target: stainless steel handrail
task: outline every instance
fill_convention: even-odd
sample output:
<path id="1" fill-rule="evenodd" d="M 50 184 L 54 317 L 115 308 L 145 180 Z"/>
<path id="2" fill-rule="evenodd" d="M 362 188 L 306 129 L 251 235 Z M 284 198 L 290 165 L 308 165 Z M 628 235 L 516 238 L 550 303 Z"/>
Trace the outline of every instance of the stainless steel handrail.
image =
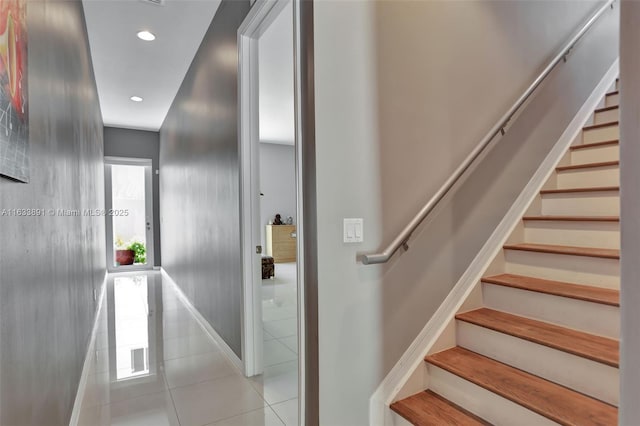
<path id="1" fill-rule="evenodd" d="M 366 254 L 361 257 L 364 265 L 385 263 L 402 247 L 408 250 L 408 241 L 412 234 L 464 174 L 473 164 L 476 159 L 481 155 L 495 137 L 500 133 L 504 136 L 506 126 L 519 109 L 529 98 L 560 61 L 566 62 L 568 55 L 577 43 L 593 25 L 604 13 L 609 8 L 613 9 L 613 3 L 617 0 L 608 0 L 581 28 L 570 40 L 560 52 L 545 68 L 541 73 L 481 141 L 447 180 L 444 184 L 394 240 L 381 253 Z"/>

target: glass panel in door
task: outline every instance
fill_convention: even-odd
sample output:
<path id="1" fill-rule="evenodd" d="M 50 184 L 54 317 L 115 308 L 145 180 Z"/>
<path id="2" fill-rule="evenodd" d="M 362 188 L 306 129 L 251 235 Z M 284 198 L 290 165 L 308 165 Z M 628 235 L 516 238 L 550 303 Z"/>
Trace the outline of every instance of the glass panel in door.
<path id="1" fill-rule="evenodd" d="M 112 211 L 110 212 L 113 226 L 113 266 L 117 267 L 129 265 L 136 265 L 141 266 L 147 264 L 147 208 L 145 177 L 145 165 L 126 165 L 112 164 L 111 169 Z"/>

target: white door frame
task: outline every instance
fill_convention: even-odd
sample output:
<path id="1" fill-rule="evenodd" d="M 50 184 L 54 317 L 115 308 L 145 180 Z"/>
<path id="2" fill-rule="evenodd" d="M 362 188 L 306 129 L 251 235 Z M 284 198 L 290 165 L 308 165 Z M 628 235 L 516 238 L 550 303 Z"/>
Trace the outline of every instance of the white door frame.
<path id="1" fill-rule="evenodd" d="M 152 159 L 117 157 L 108 156 L 104 158 L 105 170 L 105 206 L 106 240 L 107 248 L 106 252 L 107 260 L 107 270 L 110 272 L 123 272 L 145 270 L 152 270 L 155 264 L 154 257 L 154 231 L 152 173 Z M 109 214 L 113 204 L 112 195 L 111 165 L 132 165 L 145 167 L 145 190 L 146 230 L 146 264 L 114 267 L 113 238 L 113 223 L 112 218 Z"/>
<path id="2" fill-rule="evenodd" d="M 238 30 L 239 113 L 240 193 L 241 238 L 243 277 L 242 358 L 245 376 L 250 377 L 262 373 L 263 365 L 262 355 L 263 333 L 262 325 L 261 274 L 261 257 L 256 248 L 261 242 L 259 171 L 259 129 L 258 39 L 264 32 L 290 0 L 257 0 Z"/>
<path id="3" fill-rule="evenodd" d="M 316 240 L 315 135 L 313 54 L 313 1 L 300 0 L 252 0 L 252 8 L 238 30 L 239 65 L 238 72 L 239 125 L 241 242 L 243 270 L 242 358 L 246 375 L 250 376 L 262 373 L 262 305 L 259 297 L 261 290 L 261 258 L 255 254 L 255 246 L 260 244 L 260 226 L 259 213 L 251 208 L 259 205 L 259 169 L 258 74 L 257 39 L 289 1 L 293 4 L 295 156 L 297 207 L 297 274 L 298 310 L 298 409 L 300 424 L 319 425 L 317 298 L 317 253 Z"/>

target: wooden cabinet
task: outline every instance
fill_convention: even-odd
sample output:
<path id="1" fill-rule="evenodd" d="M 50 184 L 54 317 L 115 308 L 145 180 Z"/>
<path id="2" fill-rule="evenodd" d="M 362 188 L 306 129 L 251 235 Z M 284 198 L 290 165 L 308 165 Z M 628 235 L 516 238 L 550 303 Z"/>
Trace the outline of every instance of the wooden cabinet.
<path id="1" fill-rule="evenodd" d="M 296 261 L 296 225 L 266 225 L 266 254 L 273 257 L 275 263 L 292 262 Z"/>

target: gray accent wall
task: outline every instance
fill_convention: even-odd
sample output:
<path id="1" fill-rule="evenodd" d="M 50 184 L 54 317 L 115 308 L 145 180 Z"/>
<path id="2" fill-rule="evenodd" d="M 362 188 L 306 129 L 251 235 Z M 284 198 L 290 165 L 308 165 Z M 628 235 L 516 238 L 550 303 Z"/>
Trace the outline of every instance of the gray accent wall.
<path id="1" fill-rule="evenodd" d="M 103 217 L 46 215 L 35 217 L 0 216 L 0 425 L 67 425 L 69 421 L 93 324 L 96 307 L 94 292 L 99 294 L 105 273 L 105 229 Z M 103 154 L 102 123 L 86 32 L 82 6 L 79 1 L 30 1 L 27 11 L 31 181 L 28 185 L 0 179 L 0 209 L 38 208 L 45 209 L 87 209 L 104 208 Z"/>
<path id="2" fill-rule="evenodd" d="M 265 248 L 265 233 L 268 222 L 273 219 L 278 212 L 284 222 L 289 217 L 293 217 L 293 224 L 297 223 L 296 200 L 295 148 L 291 145 L 260 143 L 260 190 L 263 195 L 260 199 L 260 211 L 262 244 Z"/>
<path id="3" fill-rule="evenodd" d="M 154 261 L 156 267 L 161 265 L 160 214 L 160 199 L 159 168 L 159 132 L 109 127 L 104 127 L 104 156 L 151 159 L 152 161 L 152 181 L 154 228 Z"/>
<path id="4" fill-rule="evenodd" d="M 458 189 L 411 239 L 409 252 L 401 253 L 384 266 L 365 266 L 357 261 L 359 254 L 378 250 L 390 242 L 422 207 L 587 17 L 599 7 L 598 2 L 553 1 L 438 1 L 420 2 L 399 0 L 375 2 L 314 2 L 316 147 L 317 187 L 318 300 L 320 425 L 369 425 L 369 398 L 424 327 L 482 247 L 556 141 L 618 55 L 618 6 L 604 17 L 551 76 L 504 137 Z M 364 217 L 364 244 L 342 243 L 342 218 Z"/>
<path id="5" fill-rule="evenodd" d="M 160 216 L 162 240 L 163 267 L 176 282 L 193 304 L 237 355 L 241 356 L 242 278 L 241 263 L 239 211 L 239 172 L 237 114 L 238 107 L 237 44 L 237 30 L 249 11 L 249 0 L 223 0 L 208 30 L 160 131 Z"/>

